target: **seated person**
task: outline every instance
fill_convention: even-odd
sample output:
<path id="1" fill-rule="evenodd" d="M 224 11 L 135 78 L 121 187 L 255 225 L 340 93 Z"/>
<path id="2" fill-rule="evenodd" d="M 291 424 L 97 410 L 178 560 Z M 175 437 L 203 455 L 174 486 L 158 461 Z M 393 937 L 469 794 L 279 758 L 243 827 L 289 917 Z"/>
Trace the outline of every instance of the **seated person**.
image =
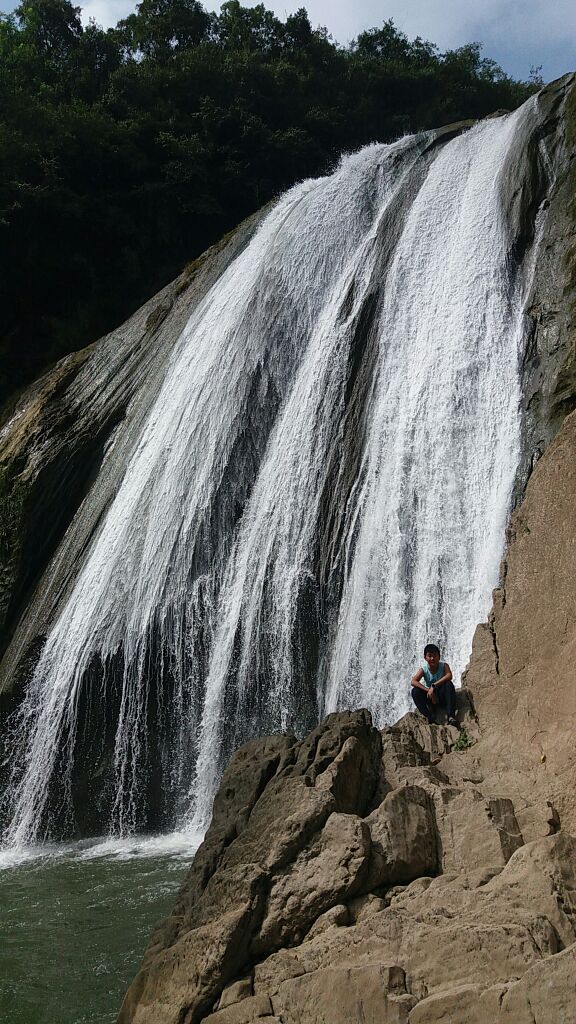
<path id="1" fill-rule="evenodd" d="M 440 705 L 446 709 L 448 724 L 458 728 L 456 717 L 456 694 L 452 679 L 452 672 L 448 663 L 440 661 L 440 649 L 434 644 L 427 644 L 424 649 L 424 664 L 417 671 L 412 678 L 412 697 L 419 711 L 425 716 L 429 723 L 434 724 L 434 714 L 432 705 Z"/>

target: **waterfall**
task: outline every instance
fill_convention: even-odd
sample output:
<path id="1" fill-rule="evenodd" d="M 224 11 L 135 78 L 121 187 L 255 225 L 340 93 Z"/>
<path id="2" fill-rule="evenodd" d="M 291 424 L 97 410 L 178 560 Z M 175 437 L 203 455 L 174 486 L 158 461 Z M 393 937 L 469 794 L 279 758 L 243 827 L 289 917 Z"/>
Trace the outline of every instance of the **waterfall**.
<path id="1" fill-rule="evenodd" d="M 447 143 L 430 132 L 345 157 L 333 175 L 297 185 L 275 205 L 250 243 L 196 308 L 173 351 L 158 397 L 72 589 L 49 633 L 13 726 L 7 843 L 23 844 L 73 826 L 75 791 L 82 760 L 93 758 L 102 766 L 101 809 L 112 831 L 128 832 L 146 823 L 146 802 L 157 775 L 161 780 L 165 824 L 206 822 L 221 766 L 234 746 L 254 735 L 278 729 L 305 729 L 327 710 L 366 704 L 381 725 L 408 708 L 408 680 L 425 641 L 438 641 L 457 675 L 467 662 L 475 623 L 485 617 L 495 583 L 520 447 L 518 356 L 523 335 L 523 290 L 509 258 L 512 240 L 502 200 L 501 177 L 527 112 L 486 121 Z M 90 722 L 105 722 L 94 740 Z"/>
<path id="2" fill-rule="evenodd" d="M 457 139 L 437 157 L 413 205 L 390 270 L 378 327 L 381 344 L 372 420 L 354 512 L 359 526 L 351 549 L 332 656 L 326 708 L 363 705 L 379 708 L 380 718 L 394 719 L 406 709 L 406 652 L 419 652 L 424 637 L 439 643 L 459 674 L 468 659 L 475 624 L 486 617 L 491 590 L 498 577 L 508 504 L 520 452 L 520 387 L 517 361 L 522 339 L 521 298 L 510 279 L 507 261 L 509 240 L 504 210 L 500 206 L 499 170 L 514 134 L 514 120 L 488 122 Z"/>

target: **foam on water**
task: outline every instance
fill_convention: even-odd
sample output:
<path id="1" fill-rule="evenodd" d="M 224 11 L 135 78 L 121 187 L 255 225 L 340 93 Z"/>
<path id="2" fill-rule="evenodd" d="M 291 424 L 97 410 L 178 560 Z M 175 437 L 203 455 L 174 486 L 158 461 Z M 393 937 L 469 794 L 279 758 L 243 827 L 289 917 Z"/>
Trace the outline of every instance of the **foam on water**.
<path id="1" fill-rule="evenodd" d="M 42 843 L 0 848 L 0 871 L 31 865 L 41 865 L 61 860 L 72 861 L 93 861 L 97 860 L 128 861 L 134 859 L 154 859 L 159 858 L 180 859 L 189 863 L 203 839 L 203 833 L 190 830 L 149 836 L 145 835 L 118 837 L 104 836 L 70 843 Z"/>

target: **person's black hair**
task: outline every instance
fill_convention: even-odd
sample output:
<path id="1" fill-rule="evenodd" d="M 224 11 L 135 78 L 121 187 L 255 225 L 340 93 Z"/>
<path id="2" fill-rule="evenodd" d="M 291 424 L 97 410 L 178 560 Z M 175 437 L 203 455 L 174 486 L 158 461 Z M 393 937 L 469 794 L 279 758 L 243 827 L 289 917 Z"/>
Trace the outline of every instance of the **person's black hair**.
<path id="1" fill-rule="evenodd" d="M 434 644 L 427 644 L 424 649 L 424 657 L 428 654 L 438 654 L 440 657 L 440 650 L 438 646 Z"/>

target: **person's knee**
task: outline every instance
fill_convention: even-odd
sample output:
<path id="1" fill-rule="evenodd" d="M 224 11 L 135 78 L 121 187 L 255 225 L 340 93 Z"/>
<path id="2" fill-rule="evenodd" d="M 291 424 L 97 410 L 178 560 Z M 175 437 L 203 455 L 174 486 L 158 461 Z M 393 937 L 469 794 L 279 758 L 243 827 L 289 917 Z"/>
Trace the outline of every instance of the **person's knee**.
<path id="1" fill-rule="evenodd" d="M 414 687 L 411 692 L 413 701 L 419 711 L 427 716 L 431 713 L 430 704 L 425 693 L 421 689 Z"/>
<path id="2" fill-rule="evenodd" d="M 448 698 L 455 698 L 455 688 L 453 682 L 450 680 L 438 688 L 438 696 L 444 700 L 444 701 Z"/>

